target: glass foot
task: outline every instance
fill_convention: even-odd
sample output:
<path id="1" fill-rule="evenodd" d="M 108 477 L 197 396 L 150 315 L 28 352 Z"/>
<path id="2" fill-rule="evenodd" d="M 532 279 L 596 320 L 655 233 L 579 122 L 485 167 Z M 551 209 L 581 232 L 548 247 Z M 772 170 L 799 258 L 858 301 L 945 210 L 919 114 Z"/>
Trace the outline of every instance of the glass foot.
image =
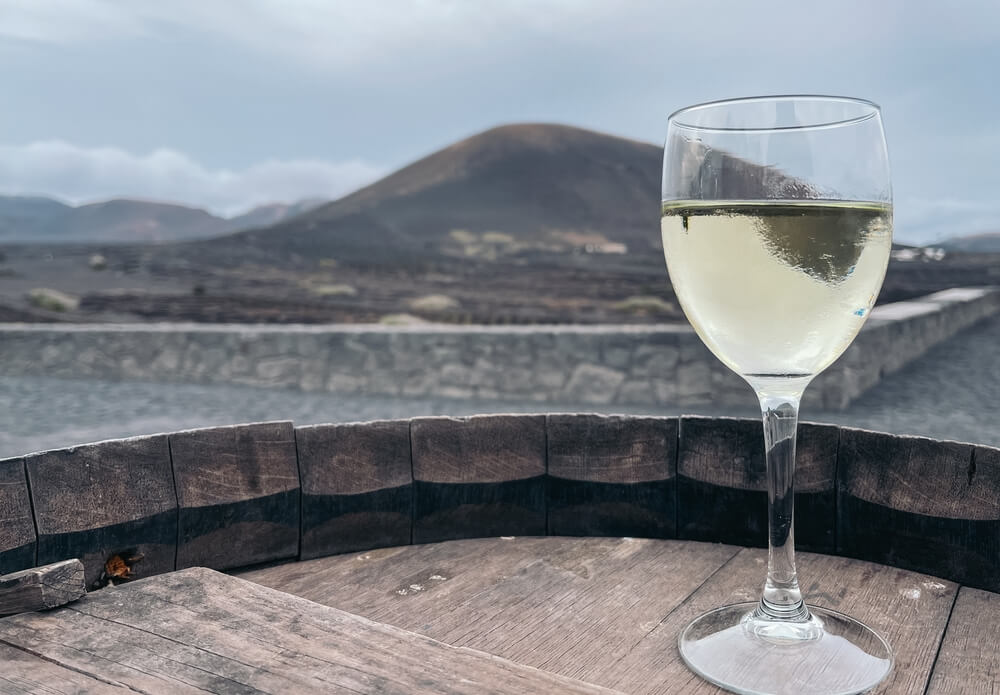
<path id="1" fill-rule="evenodd" d="M 730 691 L 747 695 L 800 695 L 804 693 L 828 695 L 843 695 L 867 692 L 877 685 L 891 672 L 893 661 L 890 646 L 870 628 L 844 614 L 810 606 L 811 620 L 802 623 L 762 620 L 752 615 L 758 604 L 754 602 L 725 606 L 700 616 L 684 629 L 678 640 L 680 653 L 686 665 L 703 678 Z"/>

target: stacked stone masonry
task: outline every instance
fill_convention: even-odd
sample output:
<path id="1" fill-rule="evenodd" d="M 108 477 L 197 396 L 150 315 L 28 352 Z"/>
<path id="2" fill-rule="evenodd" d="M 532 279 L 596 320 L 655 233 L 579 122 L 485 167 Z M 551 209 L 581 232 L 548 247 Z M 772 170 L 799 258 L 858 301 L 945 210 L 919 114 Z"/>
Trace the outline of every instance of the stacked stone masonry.
<path id="1" fill-rule="evenodd" d="M 512 327 L 426 325 L 402 327 L 363 325 L 308 326 L 160 324 L 0 324 L 0 374 L 102 379 L 239 384 L 352 394 L 587 404 L 597 406 L 630 405 L 678 408 L 705 403 L 744 405 L 752 396 L 748 386 L 714 358 L 689 326 L 536 326 Z M 814 381 L 806 395 L 805 406 L 842 410 L 884 376 L 899 369 L 945 339 L 1000 310 L 1000 290 L 977 288 L 955 288 L 910 301 L 877 307 L 861 333 L 840 360 Z"/>

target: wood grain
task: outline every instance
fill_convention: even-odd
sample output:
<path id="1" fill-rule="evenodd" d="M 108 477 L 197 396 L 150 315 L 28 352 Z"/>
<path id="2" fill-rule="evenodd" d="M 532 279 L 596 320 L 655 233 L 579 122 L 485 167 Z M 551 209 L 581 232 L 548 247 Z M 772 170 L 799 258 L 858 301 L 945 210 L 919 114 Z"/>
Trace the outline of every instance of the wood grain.
<path id="1" fill-rule="evenodd" d="M 548 415 L 547 420 L 548 475 L 547 488 L 548 534 L 553 535 L 672 537 L 676 535 L 676 487 L 677 419 L 667 418 L 585 415 Z"/>
<path id="2" fill-rule="evenodd" d="M 922 692 L 927 682 L 958 585 L 920 574 L 845 558 L 800 553 L 798 557 L 800 573 L 807 602 L 844 612 L 869 624 L 888 640 L 894 651 L 895 667 L 888 680 L 875 693 L 908 695 Z M 664 617 L 661 623 L 633 650 L 604 674 L 592 680 L 631 693 L 716 693 L 721 691 L 690 672 L 680 659 L 676 646 L 677 634 L 695 617 L 714 608 L 731 603 L 757 600 L 766 570 L 766 550 L 744 549 L 700 587 L 687 601 Z"/>
<path id="3" fill-rule="evenodd" d="M 1000 691 L 1000 600 L 1000 594 L 963 587 L 959 593 L 944 636 L 926 695 L 994 695 Z"/>
<path id="4" fill-rule="evenodd" d="M 0 642 L 0 663 L 5 667 L 0 670 L 0 695 L 123 695 L 129 691 L 105 680 L 96 673 L 84 673 L 67 669 L 29 652 Z"/>
<path id="5" fill-rule="evenodd" d="M 296 433 L 302 488 L 302 527 L 301 558 L 306 559 L 334 554 L 410 543 L 411 538 L 413 489 L 409 421 L 398 420 L 332 425 L 321 425 L 297 428 Z"/>
<path id="6" fill-rule="evenodd" d="M 510 537 L 502 539 L 469 539 L 432 544 L 386 548 L 240 572 L 241 577 L 321 603 L 363 615 L 372 619 L 400 626 L 411 625 L 408 621 L 465 599 L 504 577 L 511 576 L 544 555 L 553 540 L 542 537 Z M 616 541 L 611 539 L 560 539 L 571 547 L 597 543 L 608 552 Z"/>
<path id="7" fill-rule="evenodd" d="M 177 533 L 177 506 L 166 435 L 109 441 L 29 455 L 25 460 L 38 533 L 37 564 L 45 564 L 78 557 L 84 564 L 88 588 L 98 580 L 108 559 L 116 554 L 143 557 L 133 568 L 134 577 L 150 576 L 174 570 Z"/>
<path id="8" fill-rule="evenodd" d="M 419 632 L 448 643 L 469 646 L 566 675 L 633 693 L 719 693 L 687 669 L 676 651 L 677 633 L 698 614 L 728 603 L 757 600 L 766 570 L 766 551 L 683 541 L 595 538 L 520 538 L 511 540 L 479 539 L 388 549 L 246 572 L 242 577 L 319 602 Z M 958 586 L 926 575 L 846 558 L 799 553 L 800 576 L 808 602 L 861 618 L 887 638 L 895 651 L 896 669 L 879 693 L 921 693 L 927 682 Z M 985 613 L 979 631 L 997 624 Z"/>
<path id="9" fill-rule="evenodd" d="M 83 596 L 86 592 L 83 564 L 79 560 L 73 559 L 20 571 L 0 576 L 0 616 L 53 608 L 64 605 Z"/>
<path id="10" fill-rule="evenodd" d="M 0 461 L 0 575 L 35 566 L 36 537 L 23 459 L 17 458 Z"/>
<path id="11" fill-rule="evenodd" d="M 514 539 L 478 539 L 392 549 L 356 556 L 331 557 L 293 566 L 268 568 L 243 574 L 245 578 L 453 644 L 475 648 L 564 675 L 592 682 L 651 632 L 658 622 L 738 550 L 730 546 L 640 539 L 584 538 L 518 538 Z"/>
<path id="12" fill-rule="evenodd" d="M 536 478 L 545 474 L 545 450 L 544 443 L 545 415 L 485 415 L 460 418 L 440 417 L 416 418 L 411 421 L 414 478 L 422 482 L 452 484 L 475 483 L 503 483 L 513 480 Z"/>
<path id="13" fill-rule="evenodd" d="M 681 602 L 736 551 L 734 547 L 641 539 L 618 539 L 608 553 L 588 555 L 586 544 L 569 554 L 552 552 L 483 591 L 469 597 L 449 611 L 423 617 L 424 624 L 412 628 L 451 644 L 476 648 L 540 668 L 591 682 L 599 682 L 601 675 L 638 645 L 661 617 Z"/>
<path id="14" fill-rule="evenodd" d="M 464 537 L 511 535 L 545 535 L 545 482 L 546 464 L 545 417 L 541 415 L 503 415 L 462 418 L 418 418 L 411 421 L 411 447 L 415 490 L 413 542 L 422 543 Z"/>
<path id="15" fill-rule="evenodd" d="M 299 483 L 293 423 L 285 421 L 200 429 L 169 434 L 170 451 L 179 506 L 178 526 L 177 568 L 200 566 L 222 569 L 245 566 L 297 556 L 299 547 Z"/>
<path id="16" fill-rule="evenodd" d="M 680 423 L 680 439 L 677 468 L 678 536 L 687 539 L 732 543 L 742 545 L 765 546 L 767 542 L 767 478 L 762 426 L 760 421 L 748 419 L 682 417 Z M 798 431 L 795 477 L 795 535 L 797 544 L 802 548 L 824 552 L 834 552 L 836 521 L 836 473 L 839 432 L 836 426 L 800 423 Z"/>
<path id="17" fill-rule="evenodd" d="M 437 641 L 202 568 L 192 568 L 90 595 L 76 605 L 45 614 L 27 614 L 0 620 L 0 641 L 35 653 L 70 670 L 73 675 L 100 673 L 104 681 L 143 692 L 308 693 L 342 692 L 403 694 L 472 693 L 601 693 L 610 691 L 527 667 L 471 650 L 452 647 Z M 29 667 L 16 662 L 4 668 L 7 680 L 29 676 Z"/>
<path id="18" fill-rule="evenodd" d="M 842 432 L 838 508 L 838 553 L 925 572 L 989 590 L 1000 590 L 1000 451 L 986 447 L 843 428 Z"/>

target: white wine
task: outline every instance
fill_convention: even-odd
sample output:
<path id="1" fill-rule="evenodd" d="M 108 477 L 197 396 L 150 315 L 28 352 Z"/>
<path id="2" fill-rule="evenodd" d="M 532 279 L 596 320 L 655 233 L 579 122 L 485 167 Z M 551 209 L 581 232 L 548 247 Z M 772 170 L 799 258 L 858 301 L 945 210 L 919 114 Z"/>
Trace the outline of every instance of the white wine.
<path id="1" fill-rule="evenodd" d="M 663 203 L 661 227 L 665 256 L 673 288 L 689 321 L 710 350 L 731 369 L 746 377 L 813 376 L 836 360 L 856 336 L 874 304 L 885 273 L 891 248 L 892 212 L 890 205 L 875 203 L 797 200 L 791 201 L 674 201 Z"/>

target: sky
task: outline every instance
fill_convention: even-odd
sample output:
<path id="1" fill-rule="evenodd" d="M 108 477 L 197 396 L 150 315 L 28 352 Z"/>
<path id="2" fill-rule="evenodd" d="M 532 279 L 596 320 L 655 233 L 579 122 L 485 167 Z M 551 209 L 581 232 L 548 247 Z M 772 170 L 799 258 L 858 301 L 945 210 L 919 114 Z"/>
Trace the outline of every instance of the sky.
<path id="1" fill-rule="evenodd" d="M 0 0 L 0 194 L 47 194 L 74 203 L 120 196 L 176 201 L 231 215 L 262 203 L 314 197 L 336 198 L 443 146 L 492 126 L 512 122 L 561 122 L 662 145 L 670 111 L 710 99 L 777 93 L 826 93 L 864 97 L 881 103 L 893 170 L 897 240 L 921 243 L 1000 228 L 1000 77 L 1000 1 L 842 0 L 836 3 L 788 0 Z"/>

